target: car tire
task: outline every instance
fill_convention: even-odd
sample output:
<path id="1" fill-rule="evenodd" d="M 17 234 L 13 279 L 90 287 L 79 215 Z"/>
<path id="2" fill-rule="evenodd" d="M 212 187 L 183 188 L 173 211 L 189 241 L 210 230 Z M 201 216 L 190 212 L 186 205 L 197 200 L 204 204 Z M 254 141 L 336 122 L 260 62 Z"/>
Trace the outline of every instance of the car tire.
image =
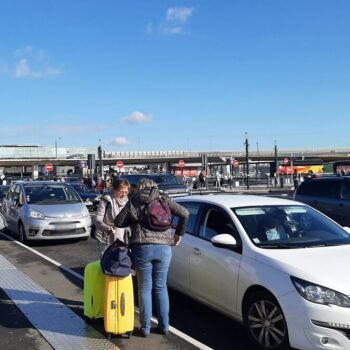
<path id="1" fill-rule="evenodd" d="M 262 349 L 269 350 L 275 350 L 290 349 L 288 335 L 287 323 L 279 303 L 273 295 L 266 291 L 260 290 L 250 295 L 245 302 L 243 309 L 243 316 L 245 329 L 251 340 Z"/>
<path id="2" fill-rule="evenodd" d="M 21 223 L 19 223 L 19 229 L 18 227 L 19 237 L 19 241 L 24 244 L 28 243 L 27 242 L 27 238 L 25 232 L 24 225 Z"/>

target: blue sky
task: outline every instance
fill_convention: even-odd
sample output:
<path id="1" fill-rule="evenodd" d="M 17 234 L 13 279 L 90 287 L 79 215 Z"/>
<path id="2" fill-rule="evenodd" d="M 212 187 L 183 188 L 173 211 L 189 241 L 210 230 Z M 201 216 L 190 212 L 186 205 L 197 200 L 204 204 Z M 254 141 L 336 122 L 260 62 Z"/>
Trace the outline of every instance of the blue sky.
<path id="1" fill-rule="evenodd" d="M 350 2 L 346 0 L 210 0 L 184 1 L 150 0 L 59 0 L 1 0 L 0 7 L 0 144 L 31 144 L 54 145 L 56 139 L 60 146 L 96 146 L 100 141 L 106 150 L 122 151 L 135 150 L 243 150 L 244 136 L 247 131 L 252 149 L 272 149 L 276 140 L 280 149 L 293 148 L 348 147 L 350 123 Z"/>

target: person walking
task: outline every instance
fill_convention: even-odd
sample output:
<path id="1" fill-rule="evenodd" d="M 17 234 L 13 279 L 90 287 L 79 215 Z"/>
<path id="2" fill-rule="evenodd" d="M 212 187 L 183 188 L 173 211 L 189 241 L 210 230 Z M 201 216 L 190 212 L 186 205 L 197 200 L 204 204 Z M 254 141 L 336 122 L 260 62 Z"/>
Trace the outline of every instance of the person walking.
<path id="1" fill-rule="evenodd" d="M 158 320 L 158 325 L 157 329 L 160 334 L 167 335 L 169 327 L 169 300 L 167 286 L 167 275 L 172 255 L 171 246 L 180 244 L 182 235 L 184 234 L 189 215 L 188 210 L 168 197 L 160 195 L 157 184 L 152 180 L 144 178 L 140 180 L 136 190 L 130 197 L 129 201 L 114 221 L 116 227 L 126 227 L 130 226 L 131 233 L 130 240 L 130 244 L 134 266 L 137 278 L 141 326 L 140 332 L 143 337 L 147 337 L 151 329 L 152 305 L 152 288 L 154 292 L 157 308 Z M 160 211 L 164 214 L 161 218 L 166 219 L 165 211 L 169 214 L 169 226 L 162 228 L 156 226 L 155 219 L 151 213 L 156 213 L 160 216 Z M 176 227 L 174 236 L 170 226 L 171 220 L 171 215 L 179 216 L 179 221 Z M 158 211 L 153 211 L 154 205 L 158 205 Z"/>
<path id="2" fill-rule="evenodd" d="M 205 188 L 205 177 L 203 173 L 203 172 L 202 170 L 199 174 L 199 178 L 200 186 L 201 188 Z"/>
<path id="3" fill-rule="evenodd" d="M 128 195 L 130 187 L 128 180 L 124 179 L 115 179 L 113 183 L 113 189 L 111 193 L 103 195 L 99 203 L 94 221 L 94 224 L 96 228 L 96 234 L 98 253 L 100 259 L 104 252 L 110 244 L 112 244 L 117 238 L 122 241 L 125 241 L 126 230 L 123 228 L 116 228 L 114 225 L 114 219 L 124 207 L 128 201 Z"/>

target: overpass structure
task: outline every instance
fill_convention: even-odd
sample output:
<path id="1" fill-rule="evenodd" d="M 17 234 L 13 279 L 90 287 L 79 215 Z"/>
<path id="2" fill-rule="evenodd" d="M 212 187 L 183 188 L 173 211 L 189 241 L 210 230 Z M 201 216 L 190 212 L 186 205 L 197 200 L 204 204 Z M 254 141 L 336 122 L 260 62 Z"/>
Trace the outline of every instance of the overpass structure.
<path id="1" fill-rule="evenodd" d="M 226 150 L 224 151 L 132 151 L 117 152 L 103 151 L 103 157 L 102 162 L 104 166 L 116 166 L 116 162 L 122 160 L 125 166 L 147 166 L 153 164 L 161 164 L 166 169 L 176 166 L 180 160 L 184 161 L 185 165 L 201 165 L 202 155 L 206 153 L 208 164 L 221 165 L 226 164 L 226 159 L 237 159 L 241 164 L 245 164 L 246 158 L 245 150 Z M 78 166 L 81 161 L 86 160 L 88 154 L 95 154 L 97 160 L 97 148 L 64 148 L 37 146 L 24 146 L 20 145 L 4 146 L 0 146 L 0 170 L 4 171 L 7 167 L 40 167 L 51 162 L 54 166 Z M 283 160 L 284 158 L 303 159 L 321 159 L 325 162 L 330 162 L 340 160 L 350 160 L 350 147 L 348 148 L 280 149 L 277 153 L 277 160 Z M 255 151 L 249 150 L 249 161 L 253 163 L 273 163 L 275 160 L 275 150 L 265 150 Z"/>

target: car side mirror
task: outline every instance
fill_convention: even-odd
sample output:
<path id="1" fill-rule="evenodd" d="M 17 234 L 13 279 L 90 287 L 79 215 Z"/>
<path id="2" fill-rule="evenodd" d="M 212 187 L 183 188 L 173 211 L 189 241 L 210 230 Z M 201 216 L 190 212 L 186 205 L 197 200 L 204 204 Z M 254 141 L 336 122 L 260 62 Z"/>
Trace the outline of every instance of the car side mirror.
<path id="1" fill-rule="evenodd" d="M 233 250 L 233 249 L 237 248 L 237 242 L 235 238 L 232 235 L 225 233 L 214 236 L 211 240 L 211 243 L 216 247 L 221 248 Z"/>

